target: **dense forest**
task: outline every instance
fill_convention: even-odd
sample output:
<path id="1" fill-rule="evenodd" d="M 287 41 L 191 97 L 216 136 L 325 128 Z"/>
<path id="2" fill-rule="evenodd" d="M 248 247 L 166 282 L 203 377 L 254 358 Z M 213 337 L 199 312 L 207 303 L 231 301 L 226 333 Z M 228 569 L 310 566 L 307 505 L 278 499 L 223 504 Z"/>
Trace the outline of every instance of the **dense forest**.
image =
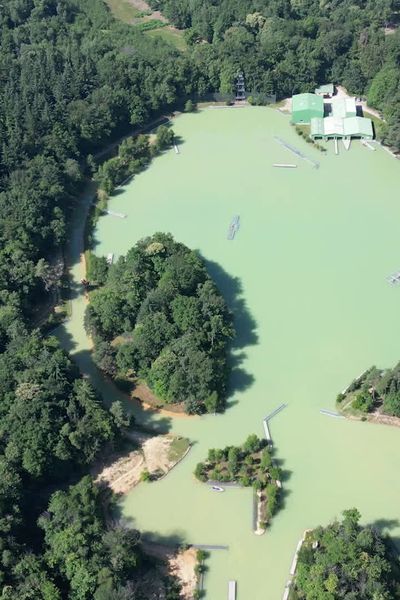
<path id="1" fill-rule="evenodd" d="M 93 338 L 95 347 L 93 356 L 99 367 L 110 375 L 131 374 L 137 379 L 144 379 L 159 399 L 167 403 L 184 403 L 187 413 L 214 412 L 223 408 L 226 391 L 227 373 L 227 343 L 233 336 L 232 318 L 221 295 L 208 274 L 200 257 L 181 243 L 176 243 L 170 235 L 159 233 L 138 242 L 124 257 L 120 257 L 115 265 L 108 266 L 105 258 L 92 257 L 88 277 L 100 285 L 90 293 L 90 303 L 87 309 L 86 326 Z"/>
<path id="2" fill-rule="evenodd" d="M 318 84 L 331 81 L 344 85 L 353 94 L 367 96 L 371 106 L 383 111 L 386 121 L 381 127 L 380 136 L 389 144 L 400 150 L 400 31 L 396 28 L 400 18 L 400 0 L 336 0 L 332 2 L 316 0 L 151 0 L 152 6 L 163 11 L 176 26 L 186 30 L 186 39 L 192 50 L 192 60 L 195 65 L 203 65 L 203 71 L 209 78 L 211 86 L 215 86 L 216 74 L 220 91 L 226 92 L 231 90 L 234 77 L 239 68 L 244 72 L 247 89 L 254 95 L 275 93 L 279 98 L 303 91 L 313 91 Z"/>
<path id="3" fill-rule="evenodd" d="M 346 413 L 346 409 L 355 412 L 366 415 L 371 412 L 378 411 L 383 414 L 400 418 L 400 362 L 392 369 L 381 370 L 374 367 L 370 368 L 357 379 L 352 382 L 344 393 L 339 394 L 337 400 L 338 404 Z"/>
<path id="4" fill-rule="evenodd" d="M 360 513 L 355 509 L 344 511 L 342 521 L 337 521 L 324 528 L 320 527 L 312 531 L 306 538 L 300 551 L 294 585 L 289 596 L 290 600 L 361 600 L 394 600 L 400 598 L 400 574 L 398 561 L 393 556 L 389 540 L 383 537 L 371 526 L 363 527 L 359 525 Z"/>
<path id="5" fill-rule="evenodd" d="M 119 443 L 122 429 L 130 423 L 118 403 L 106 411 L 89 382 L 82 377 L 54 338 L 45 339 L 35 328 L 44 318 L 50 297 L 58 288 L 63 269 L 62 248 L 68 236 L 68 221 L 79 193 L 95 161 L 90 157 L 129 127 L 136 128 L 192 91 L 187 59 L 169 46 L 153 41 L 115 21 L 101 0 L 11 0 L 2 3 L 0 14 L 0 379 L 0 597 L 12 600 L 73 598 L 78 600 L 141 598 L 147 593 L 134 578 L 143 571 L 136 533 L 105 525 L 106 501 L 87 479 L 66 490 L 66 484 L 78 481 L 103 447 Z M 164 582 L 164 597 L 175 598 L 178 593 L 174 583 Z M 129 147 L 131 161 L 136 150 Z"/>
<path id="6" fill-rule="evenodd" d="M 111 190 L 126 165 L 140 168 L 148 158 L 147 140 L 140 137 L 120 148 L 119 159 L 98 168 L 96 153 L 129 129 L 137 129 L 189 97 L 196 98 L 213 91 L 230 92 L 238 67 L 244 70 L 248 89 L 284 96 L 328 80 L 342 83 L 357 94 L 367 94 L 371 104 L 384 111 L 383 140 L 400 148 L 400 106 L 399 85 L 400 35 L 392 31 L 399 9 L 397 0 L 347 0 L 321 3 L 316 0 L 190 0 L 161 0 L 158 4 L 175 24 L 186 29 L 187 53 L 114 20 L 102 0 L 8 0 L 1 5 L 0 18 L 0 556 L 0 595 L 6 600 L 93 600 L 146 599 L 148 565 L 138 546 L 138 533 L 106 524 L 105 513 L 108 502 L 87 478 L 78 481 L 101 448 L 117 442 L 129 421 L 118 404 L 106 411 L 90 384 L 82 378 L 54 338 L 44 339 L 36 328 L 58 288 L 63 267 L 62 248 L 68 236 L 68 221 L 85 181 L 95 170 L 100 183 Z M 157 279 L 157 259 L 152 256 L 153 267 L 146 272 L 148 299 L 130 298 L 132 313 L 125 315 L 124 308 L 107 315 L 107 299 L 101 320 L 92 322 L 102 340 L 94 353 L 103 368 L 134 368 L 166 400 L 181 399 L 186 377 L 173 378 L 169 369 L 186 358 L 196 374 L 187 410 L 199 411 L 207 397 L 207 409 L 218 408 L 224 397 L 224 368 L 217 374 L 215 364 L 225 367 L 225 337 L 231 336 L 231 327 L 222 300 L 195 254 L 188 252 L 199 289 L 178 288 L 173 313 L 164 310 L 173 293 L 167 276 Z M 97 263 L 98 297 L 107 289 L 109 279 L 123 274 L 126 257 L 111 270 Z M 204 308 L 211 310 L 204 330 L 187 318 L 192 305 L 197 319 Z M 115 351 L 109 342 L 114 334 L 128 331 L 135 334 Z M 157 330 L 157 355 L 145 348 L 152 328 Z M 178 597 L 174 582 L 162 582 L 165 598 Z M 171 263 L 169 273 L 179 272 L 179 264 Z"/>

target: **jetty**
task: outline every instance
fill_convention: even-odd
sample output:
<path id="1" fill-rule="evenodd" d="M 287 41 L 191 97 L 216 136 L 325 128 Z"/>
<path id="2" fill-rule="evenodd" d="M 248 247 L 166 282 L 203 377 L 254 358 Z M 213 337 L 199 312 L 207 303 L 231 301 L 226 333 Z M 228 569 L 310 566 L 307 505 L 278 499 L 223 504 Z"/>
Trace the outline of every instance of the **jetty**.
<path id="1" fill-rule="evenodd" d="M 114 255 L 113 253 L 109 253 L 107 256 L 106 261 L 108 265 L 112 265 L 113 263 Z"/>
<path id="2" fill-rule="evenodd" d="M 319 168 L 320 164 L 319 162 L 306 156 L 304 153 L 284 140 L 278 136 L 274 136 L 275 141 L 276 141 L 281 145 L 303 160 L 304 160 L 312 164 L 315 168 Z"/>
<path id="3" fill-rule="evenodd" d="M 179 150 L 178 146 L 174 143 L 174 149 L 176 154 L 179 154 L 180 153 Z"/>
<path id="4" fill-rule="evenodd" d="M 236 234 L 239 229 L 240 225 L 240 217 L 239 215 L 235 215 L 232 219 L 232 220 L 229 227 L 227 237 L 228 240 L 232 240 L 234 239 Z"/>
<path id="5" fill-rule="evenodd" d="M 346 138 L 342 138 L 342 141 L 345 149 L 348 150 L 350 149 L 351 143 L 351 137 L 344 137 Z"/>
<path id="6" fill-rule="evenodd" d="M 230 580 L 228 583 L 228 600 L 236 600 L 236 581 L 234 580 Z"/>
<path id="7" fill-rule="evenodd" d="M 225 487 L 232 488 L 241 488 L 245 487 L 240 484 L 235 482 L 224 482 L 213 480 L 208 480 L 207 483 L 207 485 L 213 485 L 220 486 L 222 482 L 224 489 Z"/>
<path id="8" fill-rule="evenodd" d="M 223 545 L 217 545 L 191 544 L 194 548 L 204 550 L 228 550 L 229 548 L 229 546 Z"/>
<path id="9" fill-rule="evenodd" d="M 338 141 L 338 140 L 335 136 L 334 141 L 335 154 L 337 155 L 339 154 Z"/>
<path id="10" fill-rule="evenodd" d="M 269 445 L 273 445 L 272 439 L 269 428 L 267 419 L 264 419 L 263 422 L 265 436 Z"/>
<path id="11" fill-rule="evenodd" d="M 109 210 L 105 210 L 105 213 L 111 216 L 112 216 L 124 219 L 125 218 L 128 216 L 126 214 L 113 211 Z"/>
<path id="12" fill-rule="evenodd" d="M 296 164 L 284 163 L 274 163 L 273 165 L 274 167 L 283 168 L 297 168 L 297 166 Z"/>
<path id="13" fill-rule="evenodd" d="M 344 416 L 336 412 L 324 409 L 320 409 L 320 413 L 331 417 L 343 419 L 345 418 Z"/>
<path id="14" fill-rule="evenodd" d="M 280 412 L 288 405 L 284 403 L 277 408 L 264 418 L 264 421 L 268 421 L 271 419 Z"/>
<path id="15" fill-rule="evenodd" d="M 362 145 L 363 145 L 372 151 L 375 151 L 376 149 L 375 147 L 371 145 L 368 141 L 364 140 L 361 141 Z"/>

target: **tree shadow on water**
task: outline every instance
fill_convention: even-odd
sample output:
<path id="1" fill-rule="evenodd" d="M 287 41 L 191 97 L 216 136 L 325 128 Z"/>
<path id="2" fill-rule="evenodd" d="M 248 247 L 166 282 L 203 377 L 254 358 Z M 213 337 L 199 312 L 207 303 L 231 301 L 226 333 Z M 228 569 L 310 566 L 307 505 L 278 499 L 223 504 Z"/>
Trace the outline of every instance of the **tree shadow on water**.
<path id="1" fill-rule="evenodd" d="M 256 322 L 250 313 L 243 295 L 243 287 L 240 279 L 227 273 L 218 263 L 208 260 L 203 255 L 202 258 L 210 275 L 216 283 L 226 302 L 233 315 L 236 334 L 230 346 L 229 366 L 231 371 L 229 385 L 229 390 L 230 394 L 248 389 L 254 381 L 254 376 L 243 369 L 242 365 L 247 356 L 244 350 L 245 347 L 258 344 L 257 326 Z M 231 405 L 236 402 L 228 401 L 227 406 Z"/>

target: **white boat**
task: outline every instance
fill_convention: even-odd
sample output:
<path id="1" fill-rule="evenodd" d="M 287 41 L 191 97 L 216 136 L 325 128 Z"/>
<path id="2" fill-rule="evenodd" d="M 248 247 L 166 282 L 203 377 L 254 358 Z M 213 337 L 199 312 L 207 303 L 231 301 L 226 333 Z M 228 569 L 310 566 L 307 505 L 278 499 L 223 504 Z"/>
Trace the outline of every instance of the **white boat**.
<path id="1" fill-rule="evenodd" d="M 219 492 L 223 492 L 225 491 L 224 488 L 223 488 L 219 486 L 213 486 L 210 488 L 214 491 Z"/>

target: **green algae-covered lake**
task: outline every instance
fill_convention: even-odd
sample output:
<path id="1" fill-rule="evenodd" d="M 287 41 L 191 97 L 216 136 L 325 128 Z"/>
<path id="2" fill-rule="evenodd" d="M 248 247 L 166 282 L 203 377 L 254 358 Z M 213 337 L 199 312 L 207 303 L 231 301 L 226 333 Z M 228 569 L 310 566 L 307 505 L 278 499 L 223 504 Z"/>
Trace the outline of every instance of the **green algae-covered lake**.
<path id="1" fill-rule="evenodd" d="M 400 268 L 400 164 L 380 148 L 373 153 L 354 140 L 348 153 L 341 145 L 339 157 L 333 154 L 333 143 L 325 156 L 297 137 L 287 117 L 270 108 L 246 108 L 232 110 L 206 109 L 197 114 L 183 115 L 174 122 L 174 131 L 182 140 L 179 156 L 171 150 L 153 161 L 152 165 L 110 200 L 110 209 L 128 214 L 124 220 L 108 216 L 100 219 L 96 232 L 96 253 L 122 255 L 140 238 L 161 230 L 171 232 L 176 239 L 200 251 L 234 311 L 238 331 L 229 407 L 224 415 L 187 419 L 162 420 L 164 425 L 194 441 L 194 447 L 182 463 L 160 482 L 141 485 L 125 498 L 121 506 L 124 517 L 137 527 L 165 539 L 178 539 L 189 543 L 227 545 L 230 549 L 212 552 L 206 580 L 207 600 L 225 600 L 229 578 L 238 581 L 238 600 L 278 600 L 282 596 L 296 544 L 305 529 L 330 522 L 345 509 L 356 505 L 366 522 L 378 522 L 395 537 L 400 535 L 400 476 L 400 430 L 386 426 L 330 418 L 319 413 L 320 408 L 334 409 L 336 394 L 370 365 L 391 366 L 400 358 L 400 289 L 387 284 L 386 277 Z M 223 494 L 215 494 L 192 478 L 196 463 L 205 458 L 209 448 L 242 443 L 249 433 L 263 434 L 262 418 L 283 402 L 289 406 L 269 423 L 277 456 L 284 471 L 284 504 L 264 536 L 256 537 L 252 531 L 252 491 L 229 489 Z M 112 385 L 103 382 L 91 364 L 83 324 L 84 301 L 79 293 L 73 302 L 73 316 L 59 336 L 86 372 L 90 373 L 110 401 L 117 395 Z M 321 163 L 319 170 L 288 152 L 272 138 L 278 135 Z M 241 227 L 234 241 L 227 241 L 227 229 L 234 214 L 240 214 Z M 296 163 L 297 169 L 275 169 L 272 163 Z M 77 263 L 73 270 L 77 280 L 81 279 L 81 268 Z"/>

